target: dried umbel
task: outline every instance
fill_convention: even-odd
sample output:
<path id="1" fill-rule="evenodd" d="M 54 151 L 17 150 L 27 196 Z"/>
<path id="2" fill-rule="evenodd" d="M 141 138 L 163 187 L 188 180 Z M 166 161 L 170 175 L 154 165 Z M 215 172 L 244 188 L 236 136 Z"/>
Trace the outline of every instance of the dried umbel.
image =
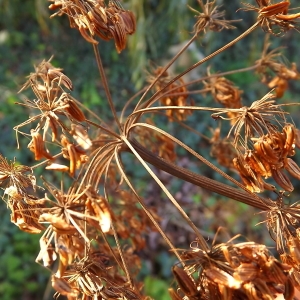
<path id="1" fill-rule="evenodd" d="M 287 124 L 283 127 L 282 132 L 276 131 L 271 132 L 258 138 L 253 138 L 253 146 L 254 150 L 247 151 L 243 156 L 241 155 L 234 159 L 233 162 L 247 188 L 253 192 L 260 192 L 265 189 L 270 190 L 275 190 L 275 187 L 266 183 L 261 177 L 267 178 L 272 177 L 280 187 L 289 192 L 293 191 L 294 187 L 285 173 L 284 170 L 288 171 L 289 174 L 298 179 L 300 179 L 300 168 L 295 161 L 287 156 L 293 156 L 295 153 L 295 139 L 296 133 L 294 125 L 290 124 Z"/>
<path id="2" fill-rule="evenodd" d="M 52 143 L 59 144 L 58 137 L 60 132 L 68 134 L 76 140 L 78 145 L 71 143 L 65 135 L 61 140 L 61 144 L 63 148 L 62 153 L 64 157 L 70 160 L 70 164 L 69 173 L 74 177 L 75 170 L 88 160 L 83 149 L 90 149 L 91 143 L 86 133 L 79 123 L 85 121 L 85 116 L 78 104 L 77 100 L 63 90 L 63 86 L 71 90 L 72 84 L 70 79 L 62 73 L 62 69 L 56 68 L 48 61 L 43 61 L 35 68 L 36 72 L 31 74 L 21 90 L 23 90 L 30 86 L 37 97 L 37 100 L 27 100 L 25 106 L 29 107 L 37 111 L 37 114 L 31 117 L 26 121 L 18 125 L 14 128 L 18 133 L 20 132 L 24 135 L 29 135 L 19 129 L 33 123 L 38 123 L 30 132 L 31 140 L 27 146 L 34 154 L 36 160 L 46 159 L 51 160 L 51 166 L 47 169 L 55 169 L 59 171 L 67 171 L 67 167 L 59 164 L 53 165 L 53 156 L 50 152 L 48 145 L 50 135 Z"/>
<path id="3" fill-rule="evenodd" d="M 248 4 L 243 4 L 247 7 L 243 10 L 253 10 L 258 13 L 257 22 L 261 26 L 263 30 L 274 35 L 280 35 L 291 29 L 297 29 L 297 20 L 300 16 L 300 13 L 288 14 L 288 10 L 290 5 L 290 1 L 282 1 L 278 3 L 272 4 L 271 0 L 256 0 L 258 7 Z"/>
<path id="4" fill-rule="evenodd" d="M 204 82 L 205 88 L 210 90 L 213 97 L 217 102 L 221 104 L 225 107 L 234 109 L 242 107 L 241 97 L 242 91 L 234 85 L 234 83 L 224 77 L 217 77 L 213 76 L 206 82 Z M 232 126 L 236 122 L 235 118 L 238 117 L 238 113 L 231 111 L 227 112 L 228 117 L 231 121 Z M 212 75 L 208 70 L 208 76 Z"/>
<path id="5" fill-rule="evenodd" d="M 268 48 L 270 47 L 270 44 L 267 39 L 266 39 L 262 55 L 260 59 L 256 61 L 257 65 L 256 72 L 262 75 L 262 82 L 266 84 L 271 89 L 275 88 L 276 97 L 279 98 L 283 96 L 285 91 L 288 89 L 288 80 L 299 80 L 299 73 L 297 67 L 295 63 L 293 63 L 289 66 L 282 62 L 283 58 L 282 57 L 281 49 L 279 48 L 274 49 L 268 52 Z M 275 73 L 274 77 L 270 81 L 268 73 L 271 71 L 273 74 Z"/>
<path id="6" fill-rule="evenodd" d="M 173 299 L 185 299 L 184 296 L 189 297 L 188 299 L 225 299 L 266 299 L 274 299 L 275 294 L 283 292 L 292 297 L 294 292 L 290 275 L 293 271 L 291 267 L 278 261 L 271 255 L 266 246 L 250 242 L 239 243 L 235 244 L 229 242 L 215 245 L 208 251 L 204 251 L 197 247 L 197 243 L 193 244 L 191 250 L 186 250 L 182 252 L 182 257 L 185 262 L 185 266 L 183 270 L 177 267 L 173 271 L 180 290 L 176 293 L 172 292 Z"/>
<path id="7" fill-rule="evenodd" d="M 209 80 L 205 85 L 206 88 L 211 90 L 211 92 L 215 100 L 221 104 L 225 107 L 230 108 L 239 108 L 242 106 L 241 101 L 241 90 L 238 89 L 234 84 L 234 83 L 224 77 L 213 77 L 209 79 Z M 210 72 L 209 75 L 211 75 Z"/>
<path id="8" fill-rule="evenodd" d="M 114 39 L 116 48 L 119 53 L 126 47 L 127 35 L 130 35 L 134 33 L 136 29 L 136 22 L 134 14 L 131 11 L 123 9 L 118 1 L 109 1 L 107 6 L 103 0 L 92 0 L 88 1 L 84 0 L 76 1 L 62 1 L 50 0 L 54 3 L 49 6 L 50 9 L 58 9 L 60 10 L 51 16 L 67 14 L 70 22 L 70 27 L 78 29 L 83 37 L 89 42 L 95 44 L 99 43 L 94 38 L 94 36 L 98 36 L 104 40 L 109 40 Z"/>
<path id="9" fill-rule="evenodd" d="M 221 138 L 220 135 L 220 127 L 219 127 L 214 130 L 212 138 L 210 139 L 211 147 L 210 154 L 211 156 L 216 158 L 219 164 L 225 167 L 230 169 L 234 168 L 233 160 L 236 156 L 237 155 L 237 151 L 230 140 L 226 138 Z"/>
<path id="10" fill-rule="evenodd" d="M 63 86 L 69 90 L 73 90 L 73 85 L 71 80 L 63 73 L 63 69 L 54 67 L 51 63 L 52 56 L 48 61 L 43 60 L 39 65 L 35 66 L 35 72 L 30 74 L 27 81 L 23 86 L 20 91 L 20 92 L 29 87 L 33 84 L 35 85 L 38 91 L 46 93 L 47 87 L 52 87 L 52 91 L 55 93 L 57 91 L 56 87 Z"/>
<path id="11" fill-rule="evenodd" d="M 220 6 L 216 5 L 216 1 L 208 1 L 204 4 L 202 0 L 198 0 L 198 2 L 202 11 L 202 12 L 198 11 L 195 9 L 189 6 L 189 7 L 192 11 L 197 13 L 197 15 L 195 16 L 197 20 L 194 26 L 194 30 L 196 34 L 197 34 L 203 31 L 205 32 L 207 28 L 208 29 L 214 31 L 220 31 L 224 29 L 233 29 L 236 27 L 230 24 L 239 20 L 228 20 L 224 19 L 225 13 L 225 11 L 219 11 Z"/>
<path id="12" fill-rule="evenodd" d="M 228 134 L 228 138 L 232 132 L 233 134 L 235 147 L 241 146 L 247 150 L 249 146 L 249 139 L 254 138 L 260 137 L 269 132 L 273 132 L 277 124 L 281 121 L 285 121 L 285 112 L 281 109 L 281 105 L 276 104 L 274 97 L 271 91 L 259 100 L 253 102 L 249 107 L 245 106 L 238 109 L 220 109 L 220 112 L 212 114 L 212 117 L 216 119 L 221 118 L 221 119 L 230 120 L 231 124 L 233 124 Z M 235 117 L 227 118 L 221 116 L 225 113 L 233 113 Z M 242 133 L 242 128 L 244 128 L 244 133 Z"/>
<path id="13" fill-rule="evenodd" d="M 290 252 L 293 258 L 297 260 L 297 256 L 299 245 L 299 236 L 300 212 L 300 208 L 298 203 L 291 204 L 285 203 L 286 201 L 281 194 L 276 201 L 268 201 L 267 220 L 267 226 L 272 238 L 276 241 L 277 251 L 281 254 Z M 293 266 L 293 264 L 288 263 L 288 264 Z"/>
<path id="14" fill-rule="evenodd" d="M 35 203 L 37 199 L 27 196 L 25 197 L 19 194 L 17 190 L 11 187 L 6 190 L 4 196 L 7 194 L 8 196 L 7 205 L 11 212 L 11 222 L 17 226 L 18 226 L 20 230 L 30 233 L 35 234 L 40 233 L 44 228 L 38 221 L 41 211 L 39 210 L 43 207 L 39 203 Z"/>

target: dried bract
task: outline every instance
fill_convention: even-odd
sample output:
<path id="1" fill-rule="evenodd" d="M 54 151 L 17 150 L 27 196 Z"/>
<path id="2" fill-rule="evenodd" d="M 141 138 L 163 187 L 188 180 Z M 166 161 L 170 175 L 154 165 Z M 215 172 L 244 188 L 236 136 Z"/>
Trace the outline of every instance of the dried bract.
<path id="1" fill-rule="evenodd" d="M 192 11 L 197 13 L 196 18 L 197 20 L 194 26 L 194 30 L 196 34 L 197 34 L 202 31 L 208 29 L 214 31 L 220 31 L 224 29 L 233 29 L 236 27 L 230 24 L 238 21 L 240 20 L 228 20 L 224 19 L 225 11 L 219 11 L 219 6 L 216 5 L 216 1 L 215 0 L 210 2 L 208 0 L 206 4 L 204 4 L 202 0 L 198 0 L 198 2 L 201 8 L 202 12 L 196 10 L 189 6 L 188 6 Z"/>

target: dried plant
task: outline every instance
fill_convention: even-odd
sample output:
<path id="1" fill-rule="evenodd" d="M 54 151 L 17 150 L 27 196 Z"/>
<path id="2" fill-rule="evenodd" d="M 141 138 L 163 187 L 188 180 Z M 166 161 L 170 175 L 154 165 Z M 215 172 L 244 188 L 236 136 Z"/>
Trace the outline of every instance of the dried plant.
<path id="1" fill-rule="evenodd" d="M 99 73 L 113 117 L 112 123 L 106 123 L 70 94 L 75 87 L 63 70 L 52 65 L 51 59 L 42 61 L 21 88 L 20 93 L 31 87 L 36 99 L 18 103 L 31 112 L 30 117 L 14 128 L 17 134 L 29 138 L 28 147 L 40 164 L 30 167 L 10 162 L 0 153 L 0 182 L 4 192 L 2 197 L 11 211 L 11 221 L 22 230 L 31 233 L 42 233 L 40 240 L 40 252 L 35 260 L 51 271 L 51 281 L 57 297 L 61 295 L 70 300 L 123 299 L 133 300 L 150 298 L 144 294 L 143 283 L 139 276 L 142 258 L 138 254 L 147 247 L 147 234 L 157 231 L 178 261 L 172 269 L 177 286 L 169 289 L 171 299 L 274 299 L 278 293 L 289 299 L 294 299 L 295 290 L 300 287 L 300 238 L 299 227 L 300 223 L 299 202 L 288 203 L 287 197 L 295 188 L 287 173 L 294 179 L 300 179 L 300 168 L 293 158 L 300 143 L 300 133 L 285 107 L 293 103 L 283 104 L 277 101 L 289 89 L 287 81 L 300 79 L 296 64 L 286 65 L 280 59 L 282 48 L 270 49 L 272 43 L 268 33 L 279 37 L 291 29 L 298 30 L 297 23 L 300 13 L 289 14 L 290 1 L 272 3 L 268 0 L 257 0 L 256 5 L 246 4 L 240 9 L 256 13 L 257 21 L 238 37 L 175 76 L 168 69 L 193 42 L 209 30 L 218 32 L 235 28 L 215 1 L 198 1 L 200 12 L 190 7 L 197 14 L 192 38 L 165 66 L 149 69 L 147 84 L 125 104 L 121 115 L 117 112 L 100 55 L 98 38 L 106 41 L 113 40 L 118 54 L 125 49 L 128 36 L 136 31 L 136 18 L 132 11 L 124 9 L 119 1 L 89 0 L 52 0 L 49 8 L 56 11 L 51 17 L 67 15 L 71 27 L 78 29 L 84 39 L 92 44 Z M 242 242 L 235 238 L 223 243 L 217 242 L 217 238 L 210 244 L 198 224 L 193 222 L 190 215 L 176 199 L 171 190 L 159 175 L 160 170 L 206 190 L 251 206 L 261 212 L 280 257 L 281 261 L 275 258 L 266 245 L 251 241 Z M 135 174 L 128 173 L 128 156 L 141 165 L 177 210 L 185 225 L 192 233 L 194 242 L 186 249 L 182 249 L 163 227 L 159 207 L 150 206 L 145 199 L 145 193 L 136 187 Z M 261 27 L 267 34 L 262 53 L 252 66 L 243 69 L 212 73 L 208 67 L 208 73 L 189 83 L 183 76 L 221 53 L 253 32 L 257 27 Z M 212 138 L 204 137 L 210 142 L 212 154 L 220 164 L 231 170 L 232 177 L 188 145 L 184 138 L 180 139 L 166 129 L 160 129 L 158 119 L 176 124 L 190 135 L 204 136 L 188 124 L 188 119 L 202 112 L 210 114 L 218 123 Z M 249 91 L 240 89 L 225 76 L 241 72 L 258 73 L 270 91 L 246 106 L 244 96 Z M 190 157 L 205 164 L 229 182 L 225 184 L 181 166 L 177 151 L 181 147 Z M 47 178 L 42 178 L 44 189 L 36 184 L 35 171 L 38 166 L 47 169 L 52 179 L 60 172 L 65 172 L 59 188 Z M 190 95 L 204 99 L 215 98 L 207 108 Z M 241 182 L 235 179 L 233 173 L 240 174 Z"/>

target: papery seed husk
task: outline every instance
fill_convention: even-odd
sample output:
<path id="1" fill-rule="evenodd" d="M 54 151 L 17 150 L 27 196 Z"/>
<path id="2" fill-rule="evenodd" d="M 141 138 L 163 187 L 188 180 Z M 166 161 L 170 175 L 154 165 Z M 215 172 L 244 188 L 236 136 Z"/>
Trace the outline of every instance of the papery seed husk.
<path id="1" fill-rule="evenodd" d="M 206 268 L 204 272 L 210 281 L 211 281 L 215 283 L 220 284 L 233 289 L 240 289 L 241 287 L 241 282 L 237 280 L 232 276 L 224 271 L 218 268 L 212 267 L 214 268 L 207 269 Z"/>
<path id="2" fill-rule="evenodd" d="M 52 286 L 54 289 L 55 290 L 62 295 L 76 297 L 78 293 L 72 289 L 68 282 L 65 279 L 61 278 L 56 277 L 58 276 L 53 275 L 51 278 Z"/>
<path id="3" fill-rule="evenodd" d="M 80 276 L 76 281 L 77 284 L 82 293 L 83 293 L 88 296 L 93 296 L 93 291 L 90 290 L 90 286 L 86 283 L 85 278 L 83 278 Z"/>
<path id="4" fill-rule="evenodd" d="M 93 44 L 98 44 L 98 41 L 94 39 L 88 34 L 86 29 L 81 26 L 78 28 L 81 34 L 86 41 Z"/>
<path id="5" fill-rule="evenodd" d="M 299 264 L 300 264 L 300 243 L 297 238 L 291 238 L 293 239 L 289 240 L 288 244 L 290 252 L 290 254 L 295 261 Z"/>
<path id="6" fill-rule="evenodd" d="M 222 294 L 222 299 L 226 300 L 230 300 L 232 299 L 234 290 L 223 285 L 219 284 L 218 286 L 221 296 Z"/>
<path id="7" fill-rule="evenodd" d="M 270 16 L 276 15 L 282 13 L 284 13 L 288 8 L 290 4 L 289 1 L 282 1 L 282 2 L 270 5 L 270 4 L 260 9 L 259 13 L 260 13 L 267 17 L 272 17 Z"/>
<path id="8" fill-rule="evenodd" d="M 264 141 L 263 141 L 260 145 L 263 154 L 262 156 L 266 161 L 272 165 L 273 165 L 277 166 L 281 164 L 280 158 L 268 142 Z"/>
<path id="9" fill-rule="evenodd" d="M 278 284 L 283 284 L 286 282 L 287 278 L 287 274 L 283 272 L 282 264 L 278 261 L 271 257 L 270 257 L 268 262 L 264 263 L 266 264 L 262 266 L 262 269 L 265 275 L 266 280 L 271 282 L 274 282 Z"/>
<path id="10" fill-rule="evenodd" d="M 278 169 L 272 169 L 272 176 L 276 183 L 286 191 L 291 192 L 295 189 L 294 188 L 292 184 L 287 176 L 282 170 Z"/>
<path id="11" fill-rule="evenodd" d="M 0 181 L 3 181 L 9 177 L 9 175 L 5 173 L 0 171 Z"/>
<path id="12" fill-rule="evenodd" d="M 51 82 L 53 80 L 57 80 L 58 83 L 62 83 L 67 89 L 71 90 L 73 89 L 73 85 L 71 80 L 66 75 L 59 71 L 53 69 L 49 69 L 48 71 L 48 75 L 52 78 Z"/>
<path id="13" fill-rule="evenodd" d="M 295 128 L 295 141 L 294 141 L 297 148 L 300 148 L 300 130 L 297 128 Z"/>
<path id="14" fill-rule="evenodd" d="M 284 161 L 284 166 L 287 171 L 294 177 L 300 180 L 300 168 L 294 160 L 290 158 L 286 158 Z"/>
<path id="15" fill-rule="evenodd" d="M 193 296 L 197 294 L 198 293 L 197 288 L 195 284 L 191 278 L 186 272 L 186 271 L 181 268 L 177 266 L 174 266 L 172 269 L 174 275 L 179 286 L 183 292 L 185 294 L 188 296 Z"/>
<path id="16" fill-rule="evenodd" d="M 85 150 L 89 149 L 92 145 L 92 142 L 89 137 L 87 132 L 84 128 L 83 126 L 76 124 L 72 124 L 71 126 L 72 130 L 71 133 L 74 139 L 76 140 L 77 144 Z"/>
<path id="17" fill-rule="evenodd" d="M 233 277 L 238 280 L 241 281 L 245 282 L 247 281 L 251 281 L 258 275 L 259 271 L 257 264 L 249 263 L 241 263 L 239 267 L 235 269 L 235 272 L 233 273 Z"/>
<path id="18" fill-rule="evenodd" d="M 290 273 L 290 278 L 292 281 L 295 288 L 299 289 L 300 287 L 300 275 L 299 271 L 298 271 L 295 269 L 293 269 Z"/>
<path id="19" fill-rule="evenodd" d="M 56 123 L 54 122 L 52 118 L 49 118 L 49 125 L 51 129 L 52 133 L 52 142 L 54 142 L 56 140 L 58 132 Z"/>
<path id="20" fill-rule="evenodd" d="M 84 114 L 80 108 L 78 106 L 74 100 L 67 98 L 66 104 L 67 102 L 68 106 L 69 107 L 65 108 L 68 113 L 76 120 L 80 122 L 82 122 L 86 119 Z"/>
<path id="21" fill-rule="evenodd" d="M 75 227 L 74 226 L 67 223 L 62 217 L 54 215 L 50 213 L 42 213 L 39 218 L 39 222 L 48 222 L 53 226 L 53 230 L 58 229 L 56 230 L 60 230 L 63 232 L 75 232 L 77 231 Z"/>
<path id="22" fill-rule="evenodd" d="M 264 279 L 257 278 L 256 282 L 255 280 L 255 285 L 258 291 L 262 294 L 263 298 L 261 299 L 268 300 L 272 300 L 274 299 L 272 295 L 272 293 L 269 288 L 267 284 L 264 280 Z"/>

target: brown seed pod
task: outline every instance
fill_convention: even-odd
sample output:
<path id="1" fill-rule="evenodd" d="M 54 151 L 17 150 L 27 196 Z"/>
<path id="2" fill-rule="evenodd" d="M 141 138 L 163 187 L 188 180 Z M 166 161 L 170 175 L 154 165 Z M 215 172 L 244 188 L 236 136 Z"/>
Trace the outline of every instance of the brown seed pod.
<path id="1" fill-rule="evenodd" d="M 63 100 L 64 104 L 66 104 L 65 109 L 71 117 L 80 122 L 82 122 L 86 120 L 84 113 L 82 111 L 76 103 L 71 97 L 70 95 L 66 94 L 65 95 L 62 100 Z"/>
<path id="2" fill-rule="evenodd" d="M 282 1 L 282 2 L 270 5 L 271 4 L 268 4 L 264 7 L 260 9 L 259 13 L 265 16 L 266 17 L 270 17 L 274 15 L 281 14 L 286 14 L 290 3 L 289 1 Z"/>
<path id="3" fill-rule="evenodd" d="M 300 168 L 294 160 L 290 158 L 285 158 L 284 161 L 284 168 L 294 177 L 300 180 Z"/>
<path id="4" fill-rule="evenodd" d="M 241 283 L 240 281 L 235 279 L 234 277 L 222 270 L 218 268 L 212 267 L 214 268 L 207 269 L 206 268 L 204 272 L 208 279 L 213 282 L 218 284 L 223 285 L 229 288 L 236 290 L 241 288 Z"/>
<path id="5" fill-rule="evenodd" d="M 198 291 L 194 281 L 192 280 L 191 276 L 188 275 L 185 270 L 177 266 L 172 267 L 172 271 L 174 275 L 179 286 L 183 293 L 190 297 L 190 296 L 194 296 L 198 294 Z"/>
<path id="6" fill-rule="evenodd" d="M 285 142 L 283 151 L 282 156 L 284 156 L 290 154 L 291 151 L 294 150 L 295 146 L 295 129 L 293 125 L 291 124 L 286 124 L 283 129 L 283 133 L 285 137 Z"/>
<path id="7" fill-rule="evenodd" d="M 65 279 L 57 277 L 56 275 L 52 275 L 51 281 L 52 283 L 52 287 L 60 294 L 64 296 L 72 297 L 76 297 L 78 296 L 78 292 L 75 290 L 71 288 L 71 286 Z"/>
<path id="8" fill-rule="evenodd" d="M 283 171 L 282 169 L 272 169 L 272 176 L 278 185 L 284 189 L 286 191 L 291 192 L 295 189 L 294 188 L 292 184 L 287 176 Z"/>

